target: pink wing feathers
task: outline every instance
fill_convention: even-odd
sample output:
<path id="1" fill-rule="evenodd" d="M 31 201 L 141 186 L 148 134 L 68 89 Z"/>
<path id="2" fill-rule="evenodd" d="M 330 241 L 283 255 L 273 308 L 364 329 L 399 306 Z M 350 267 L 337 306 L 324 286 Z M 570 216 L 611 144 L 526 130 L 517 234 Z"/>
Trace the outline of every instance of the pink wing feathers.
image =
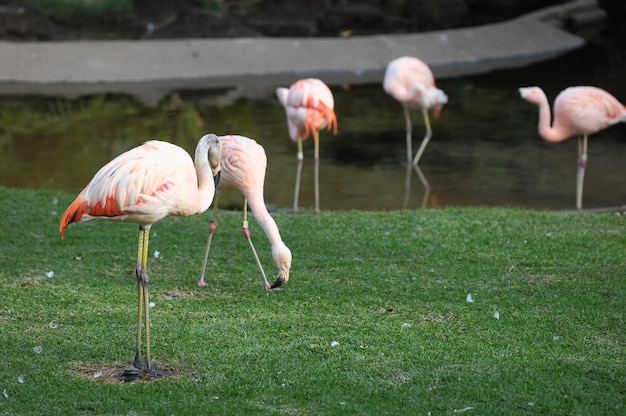
<path id="1" fill-rule="evenodd" d="M 416 85 L 421 85 L 425 88 L 435 87 L 435 82 L 433 74 L 429 67 L 422 61 L 416 58 L 410 57 L 401 57 L 392 61 L 388 66 L 385 73 L 383 84 L 384 90 L 398 101 L 412 107 L 419 105 L 420 94 L 413 87 Z"/>
<path id="2" fill-rule="evenodd" d="M 189 173 L 187 168 L 194 165 L 190 156 L 184 150 L 170 143 L 157 141 L 150 141 L 120 155 L 101 168 L 90 182 L 64 212 L 60 224 L 59 231 L 62 237 L 66 227 L 71 223 L 98 218 L 123 220 L 132 216 L 135 222 L 149 224 L 159 220 L 169 214 L 177 215 L 179 200 L 168 200 L 167 191 L 174 186 L 186 186 L 186 182 L 180 178 L 191 174 L 195 175 L 195 171 Z M 155 204 L 150 203 L 155 200 L 167 201 L 154 209 Z"/>
<path id="3" fill-rule="evenodd" d="M 591 134 L 597 132 L 617 123 L 626 121 L 626 108 L 613 96 L 604 90 L 595 87 L 587 86 L 570 87 L 562 91 L 557 97 L 554 104 L 554 127 L 560 127 L 568 130 L 569 135 L 582 134 Z"/>
<path id="4" fill-rule="evenodd" d="M 297 80 L 290 88 L 284 103 L 284 91 L 282 98 L 279 93 L 279 98 L 286 108 L 291 139 L 295 141 L 299 134 L 303 141 L 315 130 L 326 127 L 335 134 L 337 133 L 337 121 L 334 109 L 334 100 L 332 94 L 328 86 L 318 79 L 310 79 Z"/>

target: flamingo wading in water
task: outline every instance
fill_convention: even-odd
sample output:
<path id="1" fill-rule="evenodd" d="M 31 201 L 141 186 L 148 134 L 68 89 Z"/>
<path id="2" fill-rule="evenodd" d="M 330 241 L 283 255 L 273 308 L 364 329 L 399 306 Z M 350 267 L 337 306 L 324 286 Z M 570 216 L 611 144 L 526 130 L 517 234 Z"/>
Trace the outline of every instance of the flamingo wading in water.
<path id="1" fill-rule="evenodd" d="M 554 119 L 551 124 L 551 113 L 547 97 L 540 87 L 531 87 L 519 88 L 519 93 L 523 99 L 539 107 L 539 120 L 538 127 L 539 133 L 543 139 L 549 142 L 560 142 L 572 136 L 579 136 L 578 143 L 578 161 L 576 195 L 576 209 L 582 209 L 583 186 L 585 169 L 587 161 L 587 147 L 588 135 L 598 132 L 612 125 L 622 122 L 626 122 L 626 108 L 614 96 L 602 89 L 590 86 L 577 86 L 567 88 L 559 93 L 554 102 Z"/>
<path id="2" fill-rule="evenodd" d="M 149 233 L 152 225 L 169 215 L 186 216 L 202 213 L 207 210 L 213 200 L 216 183 L 219 179 L 221 146 L 218 136 L 210 134 L 202 137 L 196 146 L 194 162 L 185 150 L 171 143 L 153 140 L 123 153 L 101 168 L 65 211 L 60 220 L 59 231 L 62 238 L 66 228 L 70 223 L 97 219 L 136 223 L 139 227 L 136 272 L 138 294 L 137 342 L 134 366 L 156 375 L 165 375 L 152 364 L 150 354 L 150 330 L 147 262 Z M 145 329 L 145 368 L 141 363 L 142 325 Z M 145 314 L 145 326 L 141 323 Z"/>
<path id="3" fill-rule="evenodd" d="M 442 108 L 448 101 L 447 95 L 435 86 L 434 77 L 429 67 L 423 62 L 417 58 L 405 56 L 395 59 L 388 64 L 384 77 L 383 89 L 403 106 L 405 120 L 407 159 L 408 164 L 418 165 L 423 152 L 432 136 L 432 131 L 428 114 L 428 110 L 432 108 L 434 117 L 438 118 Z M 425 135 L 414 158 L 412 154 L 412 125 L 409 110 L 417 107 L 422 111 L 426 129 Z"/>
<path id="4" fill-rule="evenodd" d="M 264 148 L 255 141 L 246 137 L 235 135 L 219 136 L 222 146 L 222 155 L 219 188 L 226 187 L 233 187 L 238 189 L 242 192 L 244 199 L 242 232 L 251 249 L 267 290 L 278 287 L 288 281 L 292 258 L 290 250 L 282 241 L 278 227 L 266 208 L 263 195 L 263 191 L 267 162 L 267 158 Z M 248 203 L 254 216 L 263 229 L 269 240 L 272 248 L 272 256 L 275 264 L 278 269 L 278 275 L 274 284 L 270 286 L 250 237 L 247 218 L 247 207 Z M 209 224 L 208 238 L 201 272 L 198 282 L 198 286 L 205 286 L 204 276 L 212 237 L 216 227 L 218 196 L 215 196 L 213 214 Z"/>
<path id="5" fill-rule="evenodd" d="M 303 158 L 302 142 L 312 135 L 314 142 L 314 170 L 315 192 L 315 211 L 319 212 L 319 130 L 325 127 L 337 135 L 337 121 L 334 109 L 334 100 L 331 90 L 321 80 L 313 78 L 298 80 L 289 88 L 277 88 L 276 93 L 279 102 L 285 107 L 290 137 L 298 145 L 297 160 L 297 169 L 293 209 L 298 210 L 299 189 Z"/>

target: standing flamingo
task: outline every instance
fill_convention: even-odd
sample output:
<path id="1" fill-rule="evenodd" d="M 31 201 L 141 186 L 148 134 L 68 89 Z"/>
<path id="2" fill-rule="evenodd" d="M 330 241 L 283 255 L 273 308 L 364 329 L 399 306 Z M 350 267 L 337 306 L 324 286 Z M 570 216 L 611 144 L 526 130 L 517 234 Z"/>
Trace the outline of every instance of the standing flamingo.
<path id="1" fill-rule="evenodd" d="M 220 187 L 233 187 L 238 189 L 242 192 L 244 199 L 242 232 L 251 249 L 267 290 L 278 287 L 288 281 L 292 258 L 290 250 L 282 241 L 278 227 L 266 208 L 263 195 L 263 191 L 267 160 L 266 154 L 263 147 L 253 140 L 242 136 L 233 135 L 219 137 L 222 144 L 222 154 L 220 180 Z M 247 207 L 248 203 L 254 216 L 265 232 L 271 244 L 273 261 L 278 269 L 278 275 L 274 284 L 270 286 L 255 249 L 251 241 L 247 218 Z M 204 275 L 212 237 L 216 227 L 216 220 L 218 195 L 214 203 L 213 215 L 210 221 L 208 238 L 201 272 L 198 282 L 198 286 L 205 286 Z"/>
<path id="2" fill-rule="evenodd" d="M 151 226 L 168 215 L 187 216 L 202 213 L 211 205 L 215 191 L 215 184 L 219 179 L 221 145 L 217 136 L 210 134 L 202 137 L 196 147 L 194 163 L 186 151 L 171 143 L 159 141 L 149 141 L 120 155 L 101 168 L 66 210 L 60 220 L 59 231 L 62 238 L 69 223 L 98 219 L 138 223 L 139 227 L 136 273 L 138 292 L 137 342 L 134 366 L 139 369 L 143 369 L 141 362 L 142 319 L 145 312 L 145 336 L 146 372 L 158 375 L 165 374 L 152 365 L 150 355 L 150 330 L 147 262 L 149 233 Z"/>
<path id="3" fill-rule="evenodd" d="M 318 79 L 310 78 L 297 81 L 289 89 L 283 88 L 277 88 L 276 94 L 281 104 L 285 107 L 290 137 L 298 146 L 297 161 L 298 159 L 294 200 L 294 210 L 298 210 L 299 189 L 303 158 L 302 142 L 308 138 L 309 134 L 313 135 L 314 143 L 315 209 L 319 213 L 319 135 L 318 130 L 326 127 L 330 132 L 331 128 L 334 134 L 337 135 L 337 121 L 334 109 L 334 98 L 328 86 Z"/>
<path id="4" fill-rule="evenodd" d="M 541 88 L 535 87 L 520 88 L 519 93 L 523 99 L 539 107 L 539 117 L 538 130 L 543 139 L 549 142 L 559 142 L 578 134 L 578 164 L 576 194 L 576 208 L 581 210 L 585 167 L 587 162 L 587 147 L 588 135 L 595 133 L 617 123 L 626 122 L 626 108 L 613 96 L 600 88 L 588 86 L 568 87 L 559 93 L 554 103 L 554 119 L 551 126 L 551 113 L 547 97 Z"/>
<path id="5" fill-rule="evenodd" d="M 395 59 L 388 64 L 384 77 L 383 88 L 387 93 L 402 104 L 404 112 L 407 149 L 407 164 L 417 165 L 425 148 L 432 136 L 432 131 L 428 114 L 428 109 L 433 109 L 434 118 L 438 118 L 442 108 L 448 101 L 447 95 L 435 86 L 434 77 L 429 67 L 423 62 L 417 58 L 405 56 Z M 414 158 L 412 154 L 412 126 L 409 109 L 418 108 L 422 110 L 426 129 L 426 133 Z"/>

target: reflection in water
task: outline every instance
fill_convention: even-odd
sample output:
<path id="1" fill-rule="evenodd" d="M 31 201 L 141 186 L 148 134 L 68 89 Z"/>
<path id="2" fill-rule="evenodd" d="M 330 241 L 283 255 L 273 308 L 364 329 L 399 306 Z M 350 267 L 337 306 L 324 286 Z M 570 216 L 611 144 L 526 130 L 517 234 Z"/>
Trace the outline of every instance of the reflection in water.
<path id="1" fill-rule="evenodd" d="M 383 92 L 381 85 L 333 90 L 340 131 L 336 137 L 322 131 L 320 139 L 320 159 L 321 205 L 324 210 L 388 210 L 448 206 L 517 206 L 544 209 L 571 209 L 575 204 L 576 139 L 557 144 L 543 142 L 537 134 L 537 110 L 514 95 L 520 86 L 541 85 L 552 101 L 560 90 L 570 85 L 596 85 L 609 91 L 619 99 L 626 100 L 626 80 L 622 75 L 626 67 L 623 49 L 611 54 L 598 47 L 591 47 L 558 60 L 514 71 L 504 71 L 471 78 L 444 80 L 437 82 L 450 98 L 439 120 L 432 120 L 433 137 L 416 170 L 407 165 L 404 120 L 397 102 Z M 237 133 L 253 138 L 265 147 L 268 158 L 265 192 L 267 204 L 276 207 L 291 208 L 296 168 L 295 148 L 288 136 L 283 107 L 274 99 L 240 100 L 228 105 L 211 105 L 201 99 L 182 96 L 182 101 L 173 99 L 154 109 L 145 109 L 124 98 L 101 97 L 70 102 L 49 100 L 1 106 L 0 111 L 0 186 L 59 189 L 75 193 L 83 187 L 98 168 L 119 154 L 149 139 L 169 140 L 192 152 L 199 137 L 208 132 L 219 134 Z M 593 136 L 585 180 L 584 208 L 618 206 L 626 203 L 626 190 L 624 154 L 626 147 L 626 125 L 617 125 Z M 300 201 L 303 208 L 313 207 L 313 162 L 305 158 L 302 174 Z M 219 202 L 224 207 L 241 206 L 241 195 L 224 191 Z M 311 154 L 311 141 L 305 144 L 304 154 Z M 416 121 L 415 129 L 425 127 Z"/>
<path id="2" fill-rule="evenodd" d="M 418 177 L 424 188 L 424 192 L 422 197 L 421 208 L 425 208 L 428 207 L 428 201 L 430 194 L 431 187 L 425 176 L 419 167 L 419 165 L 407 164 L 406 170 L 405 183 L 405 187 L 403 203 L 402 208 L 405 209 L 409 208 L 409 203 L 411 192 L 411 179 L 413 171 L 417 172 Z"/>

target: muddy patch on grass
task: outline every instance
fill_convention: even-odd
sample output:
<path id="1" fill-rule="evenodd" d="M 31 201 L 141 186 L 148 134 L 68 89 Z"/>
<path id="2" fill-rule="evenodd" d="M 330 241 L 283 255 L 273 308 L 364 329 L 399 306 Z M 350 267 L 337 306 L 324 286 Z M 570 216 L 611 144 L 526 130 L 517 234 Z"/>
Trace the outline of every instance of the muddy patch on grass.
<path id="1" fill-rule="evenodd" d="M 131 366 L 110 366 L 94 364 L 89 365 L 83 364 L 76 367 L 73 373 L 79 377 L 90 380 L 94 382 L 113 383 L 153 382 L 153 381 L 177 379 L 183 373 L 179 370 L 166 367 L 160 370 L 168 374 L 164 375 L 155 375 L 142 370 L 138 370 Z"/>

